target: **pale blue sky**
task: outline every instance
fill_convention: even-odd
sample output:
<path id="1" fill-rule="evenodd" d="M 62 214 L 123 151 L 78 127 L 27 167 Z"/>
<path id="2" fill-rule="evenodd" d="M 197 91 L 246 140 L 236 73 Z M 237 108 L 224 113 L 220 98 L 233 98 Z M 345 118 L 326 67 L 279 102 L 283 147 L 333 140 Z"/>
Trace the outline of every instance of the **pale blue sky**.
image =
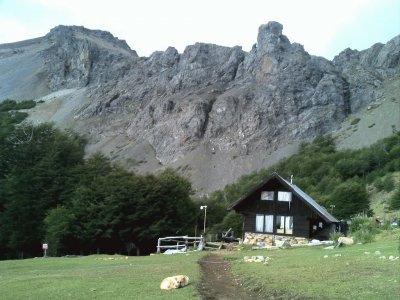
<path id="1" fill-rule="evenodd" d="M 291 0 L 249 0 L 245 1 L 231 0 L 204 0 L 200 1 L 184 0 L 148 0 L 144 1 L 126 0 L 91 1 L 87 0 L 0 0 L 0 43 L 13 42 L 45 35 L 52 28 L 60 24 L 67 25 L 82 25 L 88 28 L 106 30 L 119 38 L 127 41 L 131 48 L 135 50 L 142 56 L 149 56 L 153 51 L 164 50 L 169 46 L 175 46 L 181 53 L 186 46 L 198 42 L 207 42 L 225 46 L 242 46 L 247 52 L 256 41 L 258 26 L 274 19 L 284 25 L 283 33 L 292 41 L 302 44 L 310 54 L 323 56 L 330 59 L 346 48 L 362 50 L 371 46 L 377 42 L 386 42 L 400 33 L 400 0 L 305 0 L 301 1 Z"/>

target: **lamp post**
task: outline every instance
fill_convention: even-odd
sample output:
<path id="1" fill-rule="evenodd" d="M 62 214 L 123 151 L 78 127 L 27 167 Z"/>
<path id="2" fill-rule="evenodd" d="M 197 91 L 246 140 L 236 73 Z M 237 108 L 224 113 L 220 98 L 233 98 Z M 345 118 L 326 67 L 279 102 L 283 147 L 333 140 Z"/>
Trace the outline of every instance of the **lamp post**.
<path id="1" fill-rule="evenodd" d="M 205 237 L 206 220 L 207 208 L 207 207 L 208 206 L 200 206 L 201 211 L 202 210 L 204 209 L 204 222 L 203 233 Z"/>
<path id="2" fill-rule="evenodd" d="M 335 205 L 330 205 L 331 210 L 331 214 L 333 214 L 333 210 L 335 207 Z"/>

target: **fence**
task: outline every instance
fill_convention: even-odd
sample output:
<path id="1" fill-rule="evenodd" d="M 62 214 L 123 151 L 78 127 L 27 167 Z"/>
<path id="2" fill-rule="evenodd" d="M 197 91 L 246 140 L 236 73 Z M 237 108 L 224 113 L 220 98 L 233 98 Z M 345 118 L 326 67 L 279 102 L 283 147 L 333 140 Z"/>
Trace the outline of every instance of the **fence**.
<path id="1" fill-rule="evenodd" d="M 170 237 L 158 238 L 157 251 L 157 253 L 161 253 L 162 248 L 163 249 L 170 249 L 181 250 L 185 248 L 186 247 L 193 245 L 194 248 L 196 248 L 197 244 L 201 242 L 203 238 L 204 237 L 198 237 L 178 236 L 174 236 Z M 164 245 L 161 244 L 164 243 Z"/>

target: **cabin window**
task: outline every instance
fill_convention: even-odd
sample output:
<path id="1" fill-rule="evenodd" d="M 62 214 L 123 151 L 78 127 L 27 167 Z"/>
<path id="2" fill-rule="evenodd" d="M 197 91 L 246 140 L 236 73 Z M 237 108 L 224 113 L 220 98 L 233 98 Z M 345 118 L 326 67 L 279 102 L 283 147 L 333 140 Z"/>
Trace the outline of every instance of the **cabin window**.
<path id="1" fill-rule="evenodd" d="M 291 192 L 287 192 L 279 191 L 278 194 L 278 201 L 280 201 L 291 202 L 292 198 L 292 194 Z"/>
<path id="2" fill-rule="evenodd" d="M 261 194 L 261 200 L 273 201 L 274 199 L 274 192 L 272 191 L 262 191 Z"/>
<path id="3" fill-rule="evenodd" d="M 291 216 L 277 216 L 276 219 L 276 229 L 277 227 L 276 233 L 279 234 L 289 234 L 287 235 L 293 234 L 293 217 Z"/>
<path id="4" fill-rule="evenodd" d="M 257 214 L 256 217 L 256 232 L 264 232 L 273 233 L 273 215 L 269 215 Z"/>
<path id="5" fill-rule="evenodd" d="M 265 223 L 264 231 L 266 232 L 273 233 L 273 215 L 265 215 L 265 221 L 264 225 Z"/>
<path id="6" fill-rule="evenodd" d="M 264 219 L 264 215 L 257 214 L 256 217 L 256 232 L 263 232 L 263 231 L 264 224 L 263 226 Z"/>

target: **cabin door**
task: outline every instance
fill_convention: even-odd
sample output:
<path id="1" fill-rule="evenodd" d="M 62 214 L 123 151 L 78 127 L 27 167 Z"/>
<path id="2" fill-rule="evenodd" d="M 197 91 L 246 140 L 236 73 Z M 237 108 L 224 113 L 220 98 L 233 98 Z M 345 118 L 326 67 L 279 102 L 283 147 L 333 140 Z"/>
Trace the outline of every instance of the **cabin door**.
<path id="1" fill-rule="evenodd" d="M 317 237 L 321 231 L 322 229 L 322 223 L 320 220 L 316 219 L 310 219 L 309 224 L 309 238 L 312 239 Z"/>

